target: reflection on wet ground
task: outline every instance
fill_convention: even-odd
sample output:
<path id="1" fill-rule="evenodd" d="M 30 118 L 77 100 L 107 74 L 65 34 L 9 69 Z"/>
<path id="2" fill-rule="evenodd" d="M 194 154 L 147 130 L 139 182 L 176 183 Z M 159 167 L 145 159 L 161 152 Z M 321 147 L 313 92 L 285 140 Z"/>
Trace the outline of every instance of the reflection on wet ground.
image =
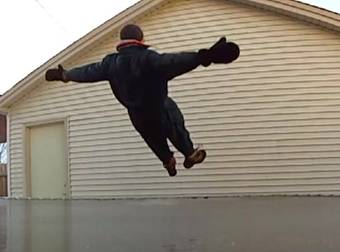
<path id="1" fill-rule="evenodd" d="M 133 252 L 135 251 L 164 252 L 238 251 L 267 252 L 293 251 L 324 252 L 331 251 L 338 252 L 340 248 L 340 198 L 311 198 L 295 197 L 273 198 L 238 198 L 139 200 L 86 200 L 58 201 L 0 200 L 0 252 L 24 252 L 101 251 Z"/>

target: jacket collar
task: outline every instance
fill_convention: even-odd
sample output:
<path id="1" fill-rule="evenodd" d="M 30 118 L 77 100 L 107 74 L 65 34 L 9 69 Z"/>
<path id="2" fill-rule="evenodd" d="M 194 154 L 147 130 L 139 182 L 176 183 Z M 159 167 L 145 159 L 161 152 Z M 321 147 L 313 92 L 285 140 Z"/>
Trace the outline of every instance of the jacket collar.
<path id="1" fill-rule="evenodd" d="M 145 44 L 144 43 L 144 42 L 137 40 L 129 39 L 127 40 L 121 40 L 116 47 L 117 51 L 119 51 L 124 48 L 132 46 L 138 46 L 142 47 L 147 48 L 150 46 Z"/>

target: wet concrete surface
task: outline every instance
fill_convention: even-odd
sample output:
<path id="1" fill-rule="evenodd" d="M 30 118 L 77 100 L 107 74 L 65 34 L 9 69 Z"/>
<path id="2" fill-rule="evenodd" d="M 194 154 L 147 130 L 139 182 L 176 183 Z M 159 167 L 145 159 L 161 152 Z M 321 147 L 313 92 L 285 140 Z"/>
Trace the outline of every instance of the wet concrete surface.
<path id="1" fill-rule="evenodd" d="M 156 252 L 215 252 L 238 251 L 267 252 L 315 252 L 340 251 L 340 198 L 305 197 L 270 197 L 256 198 L 184 199 L 144 200 L 97 200 L 48 201 L 0 200 L 0 252 L 11 252 L 21 251 L 30 252 L 79 251 Z"/>

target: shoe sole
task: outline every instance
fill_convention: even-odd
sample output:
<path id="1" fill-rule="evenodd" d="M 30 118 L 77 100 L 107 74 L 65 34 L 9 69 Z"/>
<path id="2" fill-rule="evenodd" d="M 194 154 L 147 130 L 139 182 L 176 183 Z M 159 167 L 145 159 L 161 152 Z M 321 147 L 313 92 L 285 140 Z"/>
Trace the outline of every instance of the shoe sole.
<path id="1" fill-rule="evenodd" d="M 207 155 L 205 150 L 201 150 L 203 153 L 203 157 L 200 161 L 193 163 L 187 164 L 189 163 L 184 162 L 183 165 L 186 169 L 191 169 L 194 165 L 199 164 L 203 162 L 205 160 L 206 156 Z"/>
<path id="2" fill-rule="evenodd" d="M 168 169 L 168 173 L 170 177 L 173 177 L 177 175 L 177 171 L 169 171 Z"/>

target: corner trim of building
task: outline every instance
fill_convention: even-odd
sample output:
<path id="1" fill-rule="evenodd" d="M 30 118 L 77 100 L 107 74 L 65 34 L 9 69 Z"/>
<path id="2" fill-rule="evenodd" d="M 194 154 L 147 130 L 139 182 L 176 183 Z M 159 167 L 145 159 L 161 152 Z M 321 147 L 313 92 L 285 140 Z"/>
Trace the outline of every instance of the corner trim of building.
<path id="1" fill-rule="evenodd" d="M 10 115 L 11 114 L 7 113 L 7 121 L 6 119 L 7 127 L 7 197 L 10 197 L 11 195 L 11 172 L 10 165 L 11 161 L 10 148 Z"/>

